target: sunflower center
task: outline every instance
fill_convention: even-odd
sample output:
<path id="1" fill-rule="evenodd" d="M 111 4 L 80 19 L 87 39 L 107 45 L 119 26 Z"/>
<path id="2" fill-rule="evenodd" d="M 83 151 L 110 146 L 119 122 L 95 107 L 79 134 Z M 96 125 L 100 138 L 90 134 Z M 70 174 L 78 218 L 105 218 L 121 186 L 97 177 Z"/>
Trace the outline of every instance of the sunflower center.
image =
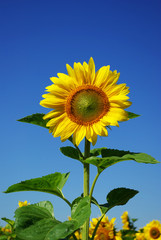
<path id="1" fill-rule="evenodd" d="M 159 232 L 158 228 L 154 227 L 150 230 L 150 236 L 154 239 L 158 239 L 160 236 L 160 230 Z"/>
<path id="2" fill-rule="evenodd" d="M 106 114 L 109 109 L 109 103 L 108 99 L 106 95 L 102 90 L 97 87 L 89 85 L 85 85 L 77 88 L 72 91 L 68 97 L 66 103 L 66 112 L 71 120 L 81 125 L 88 125 L 98 121 L 101 118 Z"/>

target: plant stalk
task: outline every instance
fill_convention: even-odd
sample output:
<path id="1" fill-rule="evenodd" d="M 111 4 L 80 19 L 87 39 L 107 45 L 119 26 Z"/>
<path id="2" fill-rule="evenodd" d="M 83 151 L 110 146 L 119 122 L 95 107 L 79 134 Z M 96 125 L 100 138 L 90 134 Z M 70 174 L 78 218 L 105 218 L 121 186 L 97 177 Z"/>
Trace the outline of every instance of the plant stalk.
<path id="1" fill-rule="evenodd" d="M 97 180 L 100 174 L 101 173 L 97 173 L 97 174 L 93 182 L 90 192 L 89 196 L 90 198 L 90 203 L 91 203 L 93 191 Z"/>
<path id="2" fill-rule="evenodd" d="M 89 196 L 89 164 L 85 163 L 84 164 L 84 197 Z M 82 239 L 84 240 L 88 240 L 89 230 L 89 219 L 87 219 L 83 226 L 82 233 Z M 90 155 L 90 143 L 85 137 L 85 146 L 84 157 L 85 159 L 89 157 Z"/>

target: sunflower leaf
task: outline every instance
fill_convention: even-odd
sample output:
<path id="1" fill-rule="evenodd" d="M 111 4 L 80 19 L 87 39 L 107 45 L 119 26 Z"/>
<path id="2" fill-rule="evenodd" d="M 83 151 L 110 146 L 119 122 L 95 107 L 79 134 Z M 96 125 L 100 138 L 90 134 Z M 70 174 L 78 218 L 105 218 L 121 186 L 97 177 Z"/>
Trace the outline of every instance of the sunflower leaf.
<path id="1" fill-rule="evenodd" d="M 39 203 L 21 207 L 16 210 L 15 213 L 15 229 L 18 239 L 24 240 L 43 240 L 45 239 L 48 232 L 60 222 L 55 219 L 54 217 L 52 204 L 48 201 L 44 201 Z"/>
<path id="2" fill-rule="evenodd" d="M 15 211 L 15 228 L 18 239 L 25 240 L 56 240 L 63 239 L 70 235 L 84 224 L 85 221 L 89 218 L 90 214 L 90 201 L 88 196 L 84 198 L 76 199 L 73 203 L 71 209 L 71 215 L 72 219 L 69 221 L 61 222 L 55 219 L 54 217 L 52 204 L 48 201 L 44 201 L 39 203 L 26 206 L 19 208 Z"/>
<path id="3" fill-rule="evenodd" d="M 108 148 L 104 147 L 103 147 L 101 148 L 92 149 L 90 152 L 90 156 L 97 156 L 102 155 L 102 151 Z"/>
<path id="4" fill-rule="evenodd" d="M 1 218 L 2 220 L 6 222 L 11 226 L 15 225 L 14 224 L 14 221 L 4 217 L 5 218 Z"/>
<path id="5" fill-rule="evenodd" d="M 71 211 L 71 218 L 77 220 L 79 223 L 79 227 L 81 227 L 86 220 L 90 217 L 91 211 L 90 204 L 90 200 L 89 196 L 85 196 L 87 197 L 79 197 L 73 201 Z"/>
<path id="6" fill-rule="evenodd" d="M 114 149 L 102 149 L 101 151 L 102 157 L 100 157 L 92 156 L 86 159 L 85 162 L 91 164 L 95 165 L 98 169 L 99 174 L 100 173 L 105 169 L 108 167 L 113 165 L 119 162 L 130 160 L 133 160 L 139 163 L 145 163 L 154 164 L 159 163 L 156 159 L 149 155 L 145 153 L 136 153 L 127 151 L 123 151 Z"/>
<path id="7" fill-rule="evenodd" d="M 94 201 L 92 201 L 92 203 L 98 206 L 101 210 L 102 214 L 106 214 L 110 209 L 116 206 L 124 205 L 139 192 L 136 190 L 131 189 L 127 188 L 117 188 L 115 189 L 114 189 L 108 193 L 106 199 L 107 199 L 107 203 L 103 204 L 98 204 L 98 202 Z"/>
<path id="8" fill-rule="evenodd" d="M 18 121 L 27 123 L 34 124 L 45 128 L 49 128 L 47 127 L 46 126 L 46 125 L 49 120 L 44 120 L 43 117 L 45 114 L 41 113 L 35 113 L 37 114 L 33 114 L 17 120 Z"/>
<path id="9" fill-rule="evenodd" d="M 75 159 L 81 161 L 80 159 L 81 159 L 79 152 L 77 149 L 69 146 L 65 147 L 61 147 L 60 150 L 65 156 Z"/>
<path id="10" fill-rule="evenodd" d="M 102 207 L 102 212 L 105 213 L 111 209 L 112 208 L 116 206 L 124 205 L 132 198 L 138 193 L 138 191 L 133 189 L 123 188 L 116 188 L 118 189 L 113 189 L 113 190 L 109 192 L 106 198 L 107 199 L 107 203 L 105 204 L 100 205 L 101 209 Z"/>
<path id="11" fill-rule="evenodd" d="M 24 181 L 21 182 L 10 186 L 4 193 L 8 193 L 22 191 L 38 191 L 43 192 L 50 193 L 62 198 L 64 197 L 62 193 L 62 189 L 67 180 L 69 176 L 69 173 L 64 173 L 62 174 L 58 172 L 44 176 L 40 178 L 37 178 Z"/>
<path id="12" fill-rule="evenodd" d="M 90 200 L 88 196 L 84 198 L 78 198 L 73 201 L 71 209 L 71 219 L 70 221 L 66 221 L 57 225 L 47 234 L 46 239 L 52 240 L 52 239 L 56 240 L 63 239 L 71 234 L 76 230 L 81 227 L 84 223 L 90 216 L 91 211 L 90 208 Z"/>
<path id="13" fill-rule="evenodd" d="M 135 118 L 140 116 L 140 115 L 130 112 L 126 111 L 128 114 L 128 118 L 131 119 Z"/>

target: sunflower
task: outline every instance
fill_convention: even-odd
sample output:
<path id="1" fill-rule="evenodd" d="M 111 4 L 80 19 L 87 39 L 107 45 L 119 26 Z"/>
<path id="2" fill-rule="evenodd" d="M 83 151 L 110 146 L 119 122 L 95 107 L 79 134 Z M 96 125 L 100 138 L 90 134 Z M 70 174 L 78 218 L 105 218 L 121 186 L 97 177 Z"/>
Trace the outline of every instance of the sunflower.
<path id="1" fill-rule="evenodd" d="M 144 233 L 139 231 L 139 232 L 136 233 L 136 238 L 133 240 L 146 240 L 145 235 Z"/>
<path id="2" fill-rule="evenodd" d="M 125 230 L 129 230 L 130 229 L 129 226 L 129 220 L 128 213 L 126 210 L 122 215 L 121 217 L 123 225 L 123 229 Z"/>
<path id="3" fill-rule="evenodd" d="M 77 145 L 82 141 L 85 136 L 94 146 L 97 140 L 97 135 L 104 136 L 108 136 L 107 126 L 119 126 L 118 122 L 128 120 L 128 114 L 124 109 L 130 106 L 131 102 L 128 101 L 129 97 L 125 95 L 129 94 L 129 88 L 124 84 L 117 84 L 120 74 L 116 70 L 112 72 L 109 66 L 104 66 L 95 73 L 95 66 L 93 58 L 90 58 L 89 63 L 84 62 L 83 64 L 79 63 L 75 63 L 73 68 L 66 64 L 68 75 L 61 73 L 56 74 L 59 77 L 53 77 L 49 79 L 54 83 L 46 88 L 47 93 L 42 96 L 44 99 L 39 104 L 44 107 L 54 109 L 44 116 L 44 119 L 48 119 L 47 126 L 54 137 L 61 137 L 61 141 L 65 141 L 73 134 L 73 143 Z"/>
<path id="4" fill-rule="evenodd" d="M 27 206 L 31 204 L 26 202 L 28 201 L 21 202 L 23 201 L 19 201 L 18 203 L 19 207 Z"/>
<path id="5" fill-rule="evenodd" d="M 109 221 L 108 217 L 106 216 L 104 216 L 101 221 L 99 225 L 95 235 L 94 240 L 120 240 L 120 238 L 118 235 L 116 238 L 114 231 L 114 223 L 116 219 L 117 218 L 113 218 Z M 89 237 L 92 237 L 94 230 L 97 224 L 100 219 L 101 218 L 93 218 L 91 222 L 90 223 L 91 226 L 89 230 Z"/>
<path id="6" fill-rule="evenodd" d="M 149 240 L 155 240 L 153 239 L 161 240 L 161 223 L 157 220 L 153 220 L 153 221 L 147 224 L 144 228 L 144 230 L 145 238 Z"/>

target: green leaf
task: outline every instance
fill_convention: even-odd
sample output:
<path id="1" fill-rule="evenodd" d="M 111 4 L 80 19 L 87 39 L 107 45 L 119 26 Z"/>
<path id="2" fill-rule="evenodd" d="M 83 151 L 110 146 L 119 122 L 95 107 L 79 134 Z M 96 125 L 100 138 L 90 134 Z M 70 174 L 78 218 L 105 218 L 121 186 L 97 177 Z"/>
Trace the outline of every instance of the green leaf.
<path id="1" fill-rule="evenodd" d="M 102 151 L 108 148 L 103 147 L 101 148 L 92 149 L 90 152 L 90 156 L 97 156 L 102 155 Z"/>
<path id="2" fill-rule="evenodd" d="M 139 192 L 136 190 L 125 188 L 116 188 L 118 189 L 113 189 L 113 190 L 109 192 L 106 198 L 107 199 L 107 203 L 105 204 L 100 205 L 101 209 L 102 207 L 102 212 L 105 213 L 111 209 L 112 208 L 116 206 L 124 205 L 133 197 Z"/>
<path id="3" fill-rule="evenodd" d="M 60 150 L 64 155 L 71 158 L 76 159 L 80 161 L 80 158 L 79 151 L 75 148 L 68 146 L 66 147 L 61 147 Z"/>
<path id="4" fill-rule="evenodd" d="M 49 210 L 47 211 L 52 215 L 50 216 L 54 217 L 54 211 L 52 203 L 49 201 L 42 201 L 33 205 L 36 206 Z"/>
<path id="5" fill-rule="evenodd" d="M 29 227 L 22 229 L 16 229 L 16 234 L 20 240 L 50 240 L 48 239 L 53 240 L 50 238 L 46 238 L 47 234 L 57 225 L 58 225 L 58 222 L 52 219 L 45 219 L 45 218 L 41 220 L 36 222 L 35 224 L 31 224 Z"/>
<path id="6" fill-rule="evenodd" d="M 4 217 L 5 218 L 1 218 L 2 220 L 6 222 L 12 226 L 14 225 L 14 221 Z"/>
<path id="7" fill-rule="evenodd" d="M 41 113 L 35 113 L 37 114 L 33 114 L 25 117 L 18 120 L 17 121 L 28 123 L 33 124 L 46 128 L 49 128 L 47 127 L 46 126 L 46 125 L 49 120 L 44 120 L 43 118 L 45 114 Z"/>
<path id="8" fill-rule="evenodd" d="M 46 238 L 46 239 L 57 240 L 62 239 L 70 235 L 83 225 L 85 221 L 89 218 L 91 213 L 90 204 L 90 200 L 88 196 L 84 198 L 80 197 L 74 200 L 72 204 L 71 211 L 71 219 L 70 221 L 66 221 L 55 226 L 48 234 Z"/>
<path id="9" fill-rule="evenodd" d="M 113 165 L 119 162 L 130 160 L 133 160 L 139 163 L 148 163 L 152 164 L 159 163 L 156 159 L 149 155 L 145 153 L 136 153 L 127 151 L 123 151 L 112 149 L 102 149 L 101 151 L 102 157 L 97 157 L 93 156 L 86 159 L 84 162 L 95 165 L 98 169 L 99 174 L 101 172 L 108 167 Z"/>
<path id="10" fill-rule="evenodd" d="M 53 205 L 48 201 L 44 201 L 37 204 L 32 204 L 30 205 L 17 208 L 17 209 L 15 212 L 15 228 L 22 229 L 28 227 L 45 218 L 46 219 L 50 218 L 53 219 L 54 219 L 53 215 L 53 211 L 52 212 L 50 207 L 50 210 L 49 207 L 48 207 L 50 203 L 50 206 Z M 47 208 L 45 207 L 46 205 L 47 207 Z M 53 210 L 53 208 L 52 209 Z"/>
<path id="11" fill-rule="evenodd" d="M 88 196 L 83 198 L 81 197 L 78 198 L 73 201 L 71 209 L 71 219 L 70 221 L 66 221 L 55 226 L 47 235 L 45 239 L 46 240 L 57 240 L 62 239 L 70 235 L 82 226 L 86 220 L 90 217 L 91 211 L 90 204 L 90 200 Z"/>
<path id="12" fill-rule="evenodd" d="M 128 114 L 128 118 L 131 119 L 135 118 L 140 116 L 140 115 L 130 112 L 126 111 Z"/>
<path id="13" fill-rule="evenodd" d="M 67 180 L 69 176 L 69 173 L 64 173 L 62 174 L 58 172 L 44 176 L 40 178 L 37 178 L 24 181 L 21 182 L 13 185 L 8 188 L 4 193 L 8 193 L 22 191 L 37 191 L 49 193 L 53 194 L 62 198 L 64 197 L 62 193 L 62 189 Z"/>
<path id="14" fill-rule="evenodd" d="M 72 220 L 70 221 L 66 221 L 62 223 L 60 223 L 55 226 L 49 231 L 44 240 L 58 240 L 63 239 L 70 235 L 74 232 L 79 228 L 79 225 L 77 221 L 76 220 Z"/>
<path id="15" fill-rule="evenodd" d="M 53 227 L 59 223 L 53 216 L 53 209 L 52 204 L 48 201 L 44 201 L 39 203 L 21 207 L 16 210 L 15 213 L 15 229 L 18 239 L 25 240 L 44 240 L 47 234 Z"/>
<path id="16" fill-rule="evenodd" d="M 78 198 L 73 201 L 71 211 L 71 217 L 73 220 L 77 220 L 79 224 L 79 227 L 82 226 L 85 221 L 89 218 L 91 213 L 90 202 L 90 198 L 87 196 L 82 198 L 80 197 Z"/>
<path id="17" fill-rule="evenodd" d="M 53 216 L 53 207 L 51 203 L 47 201 L 44 201 L 39 203 L 26 206 L 19 208 L 15 211 L 15 225 L 16 233 L 17 237 L 21 240 L 45 240 L 48 233 L 53 227 L 60 223 L 60 222 L 56 220 Z"/>
<path id="18" fill-rule="evenodd" d="M 0 236 L 0 240 L 8 240 L 8 236 L 2 235 L 4 236 Z"/>
<path id="19" fill-rule="evenodd" d="M 47 206 L 47 204 L 45 203 L 40 203 L 33 205 L 31 205 L 17 209 L 15 214 L 16 222 L 16 231 L 17 235 L 20 239 L 21 240 L 58 240 L 63 239 L 70 235 L 83 225 L 84 223 L 90 216 L 91 211 L 90 210 L 90 202 L 89 197 L 84 197 L 86 198 L 79 198 L 77 199 L 72 203 L 71 214 L 72 219 L 70 221 L 60 222 L 53 218 L 53 217 L 50 211 L 49 210 L 41 206 Z"/>

